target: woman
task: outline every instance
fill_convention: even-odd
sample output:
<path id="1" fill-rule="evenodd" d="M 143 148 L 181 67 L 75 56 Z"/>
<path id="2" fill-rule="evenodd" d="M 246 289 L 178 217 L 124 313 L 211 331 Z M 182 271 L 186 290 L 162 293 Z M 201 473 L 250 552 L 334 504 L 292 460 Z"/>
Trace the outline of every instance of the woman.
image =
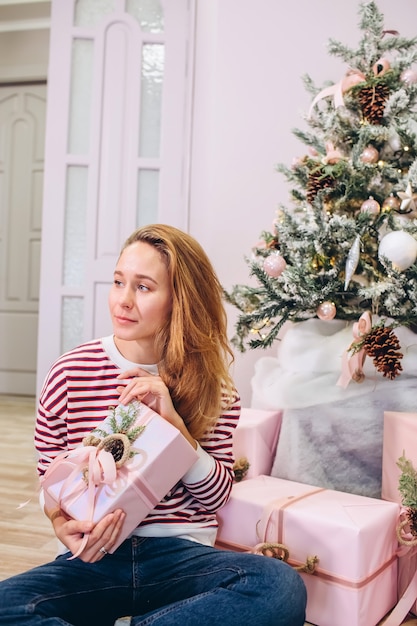
<path id="1" fill-rule="evenodd" d="M 242 624 L 301 626 L 304 622 L 306 595 L 301 577 L 283 562 L 261 556 L 222 551 L 213 547 L 217 528 L 216 511 L 227 502 L 233 482 L 232 435 L 240 414 L 240 403 L 228 370 L 233 356 L 227 340 L 225 312 L 222 303 L 222 289 L 206 254 L 193 238 L 173 227 L 159 224 L 139 228 L 127 240 L 117 261 L 109 301 L 114 335 L 83 344 L 59 358 L 49 371 L 40 396 L 35 441 L 39 456 L 38 472 L 41 477 L 56 454 L 80 445 L 84 437 L 108 415 L 109 407 L 137 399 L 150 406 L 180 431 L 196 450 L 199 458 L 181 480 L 113 554 L 109 554 L 120 533 L 125 513 L 117 509 L 97 523 L 70 519 L 59 508 L 44 509 L 63 548 L 55 561 L 0 582 L 0 625 L 85 626 L 112 626 L 118 617 L 130 615 L 132 625 L 185 625 Z M 79 549 L 86 535 L 88 539 L 78 558 L 69 560 Z"/>

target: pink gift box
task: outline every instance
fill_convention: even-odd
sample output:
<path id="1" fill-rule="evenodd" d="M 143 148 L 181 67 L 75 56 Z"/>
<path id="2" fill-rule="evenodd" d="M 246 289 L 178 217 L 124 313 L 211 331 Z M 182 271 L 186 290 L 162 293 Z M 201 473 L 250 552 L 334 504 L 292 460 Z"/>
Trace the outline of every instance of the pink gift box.
<path id="1" fill-rule="evenodd" d="M 382 488 L 381 493 L 383 499 L 401 503 L 401 496 L 398 487 L 401 472 L 397 465 L 397 461 L 404 454 L 417 468 L 417 413 L 399 412 L 393 412 L 385 411 L 384 416 L 383 441 L 382 470 Z"/>
<path id="2" fill-rule="evenodd" d="M 260 476 L 234 484 L 230 501 L 218 512 L 219 528 L 217 543 L 218 547 L 249 550 L 261 542 L 283 543 L 289 551 L 289 564 L 296 566 L 304 565 L 309 556 L 317 556 L 319 560 L 314 574 L 301 573 L 308 592 L 307 621 L 320 626 L 375 626 L 395 604 L 397 599 L 397 547 L 396 530 L 400 509 L 398 504 L 377 499 L 324 489 L 268 476 Z"/>
<path id="3" fill-rule="evenodd" d="M 238 424 L 234 432 L 233 441 L 233 448 L 235 459 L 245 457 L 249 463 L 249 469 L 246 475 L 246 479 L 260 475 L 269 475 L 271 471 L 275 455 L 281 425 L 282 411 L 271 411 L 243 408 L 241 414 Z"/>
<path id="4" fill-rule="evenodd" d="M 417 570 L 417 547 L 411 547 L 407 549 L 403 548 L 398 560 L 398 592 L 400 598 L 403 595 Z M 417 615 L 417 602 L 414 600 L 408 612 Z"/>
<path id="5" fill-rule="evenodd" d="M 117 470 L 113 458 L 109 452 L 101 451 L 92 446 L 83 446 L 61 454 L 49 467 L 42 480 L 46 506 L 49 510 L 58 506 L 72 518 L 80 520 L 92 519 L 96 523 L 107 514 L 119 508 L 125 510 L 126 516 L 122 530 L 118 540 L 111 552 L 116 549 L 194 464 L 198 457 L 197 452 L 177 429 L 156 413 L 145 405 L 140 404 L 136 425 L 145 425 L 144 430 L 130 447 L 136 454 Z M 89 486 L 84 477 L 83 468 L 88 467 L 88 456 L 93 460 L 88 472 L 97 472 L 106 481 L 106 472 L 111 481 Z"/>

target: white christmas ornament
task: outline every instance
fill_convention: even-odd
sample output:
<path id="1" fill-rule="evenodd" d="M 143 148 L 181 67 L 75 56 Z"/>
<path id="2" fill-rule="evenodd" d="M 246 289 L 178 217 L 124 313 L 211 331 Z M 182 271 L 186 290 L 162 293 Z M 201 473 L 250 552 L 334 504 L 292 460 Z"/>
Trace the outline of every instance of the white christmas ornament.
<path id="1" fill-rule="evenodd" d="M 412 187 L 409 181 L 405 192 L 397 192 L 397 194 L 400 198 L 402 200 L 400 208 L 402 212 L 413 212 L 416 208 Z"/>
<path id="2" fill-rule="evenodd" d="M 417 240 L 407 232 L 400 230 L 398 231 L 393 231 L 384 236 L 379 245 L 378 253 L 379 259 L 386 258 L 392 263 L 393 268 L 399 271 L 403 271 L 413 265 L 417 258 Z"/>

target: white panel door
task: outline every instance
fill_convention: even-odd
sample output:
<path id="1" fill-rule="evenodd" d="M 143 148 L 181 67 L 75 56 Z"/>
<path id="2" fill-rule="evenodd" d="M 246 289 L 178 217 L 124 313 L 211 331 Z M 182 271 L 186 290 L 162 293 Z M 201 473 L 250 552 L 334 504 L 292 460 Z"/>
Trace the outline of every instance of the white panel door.
<path id="1" fill-rule="evenodd" d="M 50 63 L 48 75 L 48 99 L 38 355 L 38 390 L 50 365 L 64 351 L 82 341 L 111 332 L 106 300 L 114 267 L 122 242 L 136 226 L 152 222 L 167 222 L 187 230 L 187 155 L 189 140 L 192 49 L 194 1 L 188 0 L 52 0 Z"/>
<path id="2" fill-rule="evenodd" d="M 17 85 L 8 87 L 0 87 L 0 393 L 23 395 L 34 395 L 36 387 L 36 371 L 41 225 L 46 99 L 46 85 Z"/>

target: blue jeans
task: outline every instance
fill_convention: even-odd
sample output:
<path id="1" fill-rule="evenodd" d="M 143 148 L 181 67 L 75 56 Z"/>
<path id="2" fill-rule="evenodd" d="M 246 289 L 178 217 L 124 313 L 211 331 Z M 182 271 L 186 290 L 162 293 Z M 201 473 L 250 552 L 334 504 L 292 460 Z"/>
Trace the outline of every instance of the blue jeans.
<path id="1" fill-rule="evenodd" d="M 0 626 L 112 626 L 117 618 L 128 615 L 132 616 L 131 626 L 175 626 L 251 626 L 302 626 L 305 620 L 306 590 L 301 578 L 287 563 L 268 557 L 220 550 L 179 538 L 139 538 L 135 537 L 124 542 L 114 554 L 106 556 L 95 564 L 87 564 L 78 559 L 70 561 L 65 554 L 52 562 L 0 582 Z"/>

